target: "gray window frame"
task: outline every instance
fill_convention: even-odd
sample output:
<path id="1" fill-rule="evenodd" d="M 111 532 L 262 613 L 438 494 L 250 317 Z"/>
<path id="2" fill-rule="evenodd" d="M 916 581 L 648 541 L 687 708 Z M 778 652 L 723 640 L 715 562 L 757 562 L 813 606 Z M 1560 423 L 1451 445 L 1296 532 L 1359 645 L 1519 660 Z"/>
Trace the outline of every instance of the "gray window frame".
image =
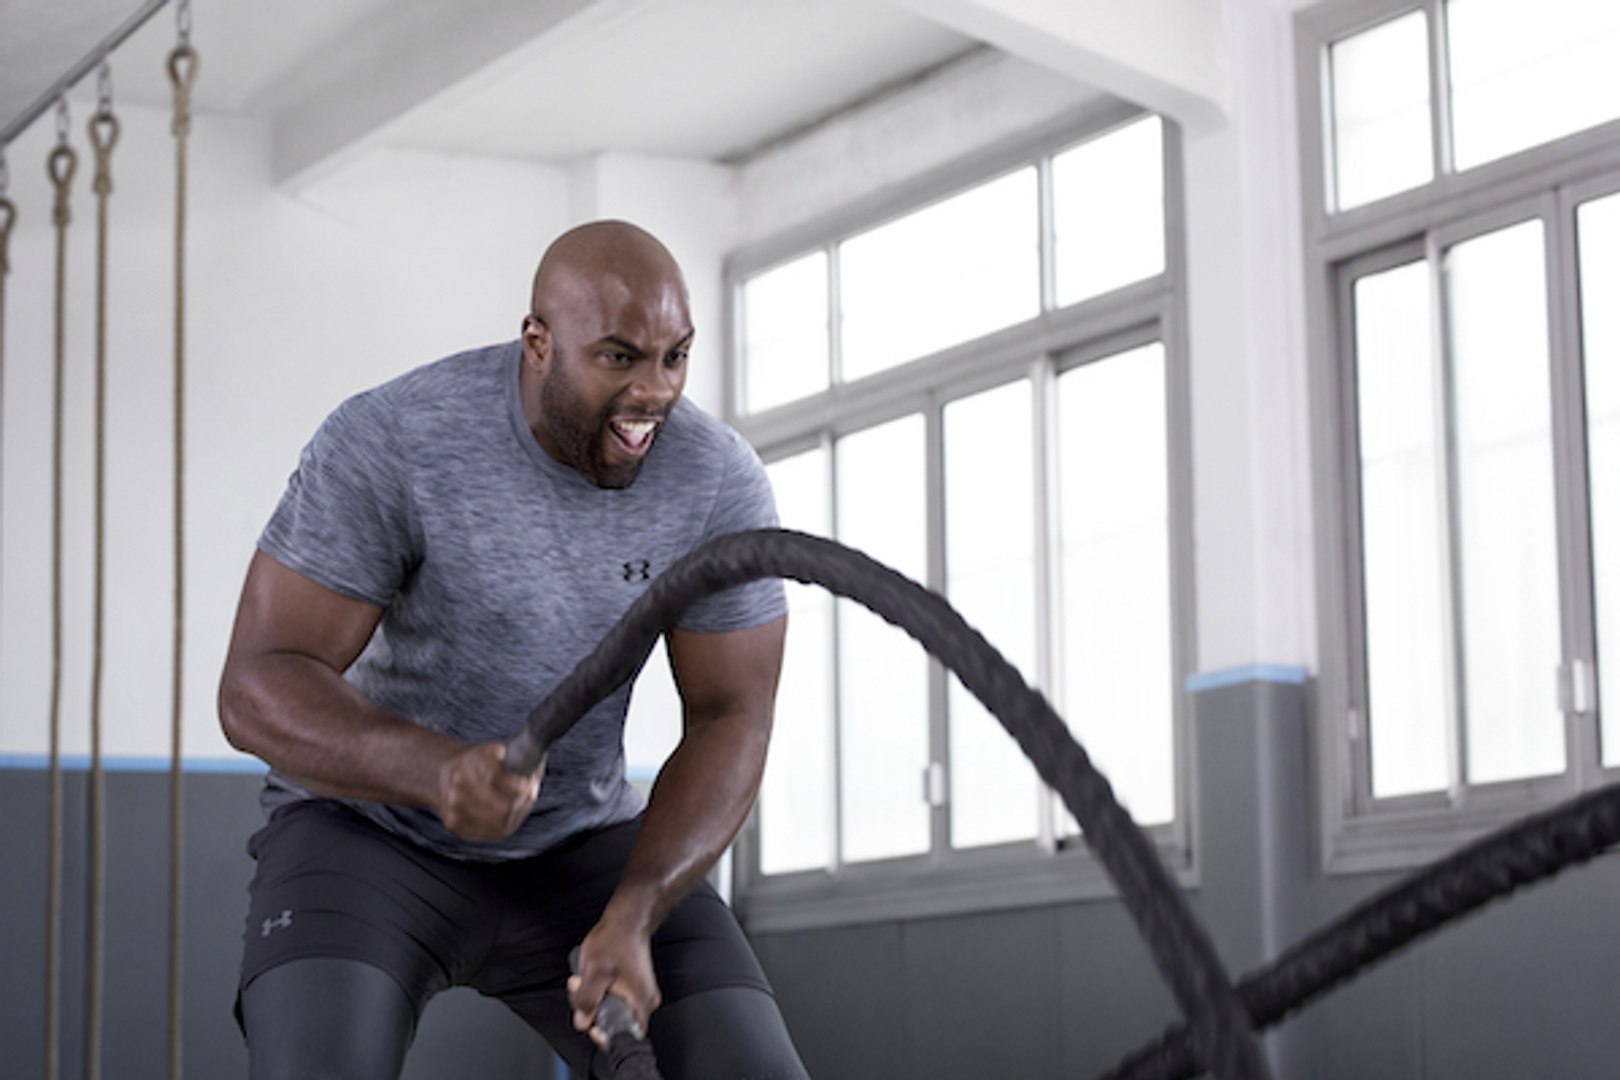
<path id="1" fill-rule="evenodd" d="M 1320 669 L 1316 685 L 1318 796 L 1321 864 L 1327 872 L 1344 873 L 1405 868 L 1424 863 L 1524 813 L 1620 777 L 1620 769 L 1601 768 L 1596 695 L 1585 710 L 1574 709 L 1575 664 L 1584 664 L 1596 691 L 1595 628 L 1586 454 L 1575 214 L 1580 203 L 1620 190 L 1620 119 L 1460 172 L 1451 172 L 1445 71 L 1444 0 L 1348 0 L 1303 10 L 1295 21 L 1306 248 L 1306 293 L 1309 346 Z M 1351 289 L 1356 277 L 1417 259 L 1429 260 L 1437 353 L 1450 363 L 1444 320 L 1443 255 L 1457 242 L 1531 218 L 1542 219 L 1545 239 L 1562 656 L 1559 705 L 1565 716 L 1567 767 L 1561 775 L 1474 786 L 1454 781 L 1450 791 L 1376 800 L 1371 795 L 1368 743 L 1365 738 L 1365 646 L 1361 622 L 1359 492 Z M 1428 19 L 1434 178 L 1424 185 L 1340 212 L 1329 211 L 1332 175 L 1327 52 L 1332 41 L 1417 9 Z M 1454 713 L 1452 738 L 1460 751 L 1461 728 Z"/>
<path id="2" fill-rule="evenodd" d="M 1050 689 L 1056 677 L 1051 567 L 1055 538 L 1051 394 L 1059 372 L 1154 340 L 1164 343 L 1170 471 L 1170 499 L 1176 820 L 1150 831 L 1167 863 L 1186 886 L 1197 882 L 1190 768 L 1192 749 L 1185 681 L 1194 666 L 1190 405 L 1184 307 L 1183 191 L 1179 128 L 1163 118 L 1165 183 L 1165 270 L 1157 276 L 1057 310 L 1054 306 L 1050 159 L 1080 143 L 1149 114 L 1135 106 L 1109 100 L 972 155 L 913 183 L 732 254 L 725 263 L 726 342 L 725 417 L 770 461 L 821 445 L 842 435 L 911 412 L 922 412 L 927 427 L 929 580 L 932 589 L 943 586 L 942 410 L 950 401 L 1028 376 L 1036 402 L 1033 429 L 1037 483 L 1037 685 Z M 740 294 L 745 279 L 819 248 L 827 250 L 834 372 L 837 368 L 837 245 L 840 240 L 1032 163 L 1038 170 L 1041 223 L 1041 313 L 1032 319 L 850 383 L 751 415 L 742 412 Z M 1113 886 L 1080 837 L 1055 837 L 1055 813 L 1042 812 L 1042 834 L 1034 841 L 956 850 L 949 846 L 949 802 L 931 807 L 930 850 L 921 855 L 764 876 L 758 870 L 758 814 L 750 816 L 734 850 L 734 904 L 748 927 L 759 930 L 782 930 L 1035 905 L 1113 895 Z M 930 661 L 930 760 L 949 765 L 945 711 L 949 673 Z M 1043 811 L 1055 806 L 1056 798 L 1042 785 Z"/>

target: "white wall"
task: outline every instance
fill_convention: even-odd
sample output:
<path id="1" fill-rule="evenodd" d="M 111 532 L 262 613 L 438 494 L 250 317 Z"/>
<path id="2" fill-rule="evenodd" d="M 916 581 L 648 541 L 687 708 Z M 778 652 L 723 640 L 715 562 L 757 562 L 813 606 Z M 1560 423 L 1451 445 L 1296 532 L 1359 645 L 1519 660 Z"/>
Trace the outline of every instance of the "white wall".
<path id="1" fill-rule="evenodd" d="M 1073 113 L 1097 99 L 1097 91 L 1062 75 L 987 49 L 972 54 L 916 82 L 769 149 L 739 166 L 737 180 L 737 241 L 740 246 L 767 240 L 949 165 L 976 150 L 1018 137 L 1021 133 Z"/>
<path id="2" fill-rule="evenodd" d="M 1302 225 L 1298 199 L 1299 145 L 1294 108 L 1290 0 L 1247 0 L 1227 4 L 1232 110 L 1229 121 L 1186 138 L 1188 283 L 1193 395 L 1196 561 L 1198 585 L 1198 669 L 1209 672 L 1257 662 L 1314 667 L 1315 661 L 1302 266 Z"/>
<path id="3" fill-rule="evenodd" d="M 270 188 L 266 129 L 253 123 L 201 117 L 192 135 L 188 311 L 185 750 L 188 756 L 229 755 L 215 722 L 214 691 L 245 562 L 302 445 L 323 415 L 345 395 L 448 351 L 513 336 L 526 306 L 532 268 L 545 243 L 568 223 L 566 178 L 560 170 L 529 164 L 378 151 L 291 198 Z M 110 268 L 108 533 L 104 748 L 109 755 L 167 755 L 171 650 L 172 146 L 166 114 L 123 108 L 123 135 L 115 151 Z M 11 197 L 19 206 L 8 284 L 0 646 L 0 754 L 44 753 L 50 692 L 50 484 L 53 234 L 42 164 L 54 134 L 44 122 L 10 146 Z M 84 163 L 74 186 L 69 279 L 63 731 L 64 752 L 87 753 L 90 653 L 93 213 Z"/>

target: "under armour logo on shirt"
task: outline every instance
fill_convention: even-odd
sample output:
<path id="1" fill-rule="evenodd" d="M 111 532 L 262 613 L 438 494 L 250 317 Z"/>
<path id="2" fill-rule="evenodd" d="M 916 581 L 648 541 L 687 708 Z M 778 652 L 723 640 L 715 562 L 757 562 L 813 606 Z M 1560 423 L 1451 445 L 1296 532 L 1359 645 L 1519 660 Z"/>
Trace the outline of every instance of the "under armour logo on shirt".
<path id="1" fill-rule="evenodd" d="M 268 937 L 274 929 L 287 928 L 292 925 L 292 913 L 290 909 L 284 909 L 278 918 L 266 918 L 262 924 L 262 937 Z"/>
<path id="2" fill-rule="evenodd" d="M 622 563 L 623 581 L 643 581 L 650 580 L 650 561 L 645 559 L 639 559 Z"/>

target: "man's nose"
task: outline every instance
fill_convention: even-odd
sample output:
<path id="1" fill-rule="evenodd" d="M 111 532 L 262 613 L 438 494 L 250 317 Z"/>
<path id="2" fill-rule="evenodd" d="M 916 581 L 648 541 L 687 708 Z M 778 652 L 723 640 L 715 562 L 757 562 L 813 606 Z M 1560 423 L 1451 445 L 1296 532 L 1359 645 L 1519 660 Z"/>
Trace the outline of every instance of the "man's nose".
<path id="1" fill-rule="evenodd" d="M 630 389 L 630 397 L 639 403 L 658 406 L 667 406 L 679 396 L 683 385 L 684 373 L 677 368 L 672 368 L 660 361 L 651 360 L 637 366 L 634 380 Z"/>

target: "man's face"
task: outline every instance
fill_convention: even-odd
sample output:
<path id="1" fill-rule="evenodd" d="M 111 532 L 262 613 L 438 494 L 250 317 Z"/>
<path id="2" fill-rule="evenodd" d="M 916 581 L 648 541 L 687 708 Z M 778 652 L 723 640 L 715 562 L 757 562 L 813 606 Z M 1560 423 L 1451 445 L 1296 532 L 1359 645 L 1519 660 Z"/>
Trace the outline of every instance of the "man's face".
<path id="1" fill-rule="evenodd" d="M 626 488 L 636 479 L 646 456 L 685 385 L 687 358 L 693 336 L 683 290 L 673 283 L 639 290 L 611 277 L 587 294 L 551 306 L 549 322 L 531 315 L 524 326 L 525 361 L 535 378 L 534 412 L 529 417 L 537 439 L 551 457 L 574 468 L 600 488 Z"/>

